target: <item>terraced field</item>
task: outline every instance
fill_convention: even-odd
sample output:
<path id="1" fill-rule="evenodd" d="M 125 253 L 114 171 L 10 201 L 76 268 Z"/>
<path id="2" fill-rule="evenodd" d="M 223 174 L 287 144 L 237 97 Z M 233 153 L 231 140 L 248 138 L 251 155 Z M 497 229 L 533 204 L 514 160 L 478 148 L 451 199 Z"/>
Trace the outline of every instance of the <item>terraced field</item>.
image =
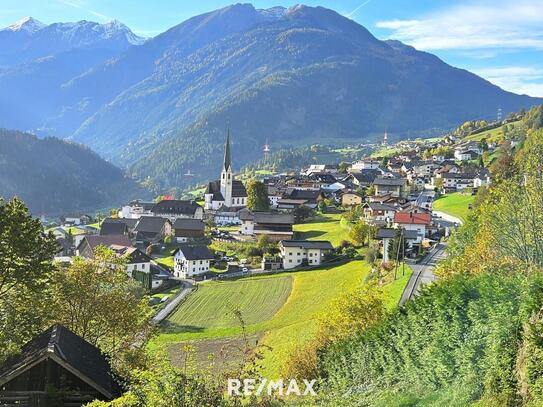
<path id="1" fill-rule="evenodd" d="M 246 324 L 254 324 L 268 320 L 277 312 L 289 297 L 292 287 L 292 277 L 287 275 L 253 278 L 234 281 L 217 281 L 200 285 L 198 291 L 189 296 L 186 301 L 173 315 L 168 318 L 169 330 L 173 329 L 177 332 L 193 332 L 213 328 L 225 328 L 235 326 L 239 323 L 234 314 L 234 310 L 240 310 Z"/>

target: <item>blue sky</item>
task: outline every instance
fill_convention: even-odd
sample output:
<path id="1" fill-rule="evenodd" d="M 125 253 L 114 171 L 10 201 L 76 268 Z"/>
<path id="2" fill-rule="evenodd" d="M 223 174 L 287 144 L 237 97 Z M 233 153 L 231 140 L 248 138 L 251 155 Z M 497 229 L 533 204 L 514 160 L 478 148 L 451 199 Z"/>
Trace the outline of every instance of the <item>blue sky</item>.
<path id="1" fill-rule="evenodd" d="M 394 38 L 437 55 L 452 65 L 470 70 L 510 91 L 543 97 L 543 0 L 518 0 L 514 1 L 496 0 L 462 0 L 458 1 L 430 0 L 306 0 L 304 4 L 331 8 L 363 25 L 380 39 Z M 29 15 L 45 23 L 85 20 L 105 22 L 115 18 L 128 25 L 136 33 L 143 36 L 153 36 L 193 16 L 228 5 L 235 1 L 205 0 L 1 0 L 0 5 L 0 26 L 7 26 L 19 19 Z M 301 1 L 267 0 L 256 0 L 251 2 L 258 8 L 266 8 L 278 5 L 291 6 Z"/>

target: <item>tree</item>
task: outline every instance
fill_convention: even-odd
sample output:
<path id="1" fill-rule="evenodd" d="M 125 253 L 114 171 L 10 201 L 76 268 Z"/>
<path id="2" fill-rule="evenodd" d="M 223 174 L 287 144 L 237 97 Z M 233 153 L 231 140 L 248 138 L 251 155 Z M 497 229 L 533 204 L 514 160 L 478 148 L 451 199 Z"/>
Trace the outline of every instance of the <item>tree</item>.
<path id="1" fill-rule="evenodd" d="M 262 182 L 252 179 L 247 183 L 247 206 L 249 210 L 256 211 L 264 211 L 269 210 L 269 201 L 266 186 Z"/>
<path id="2" fill-rule="evenodd" d="M 0 361 L 10 354 L 17 351 L 20 346 L 44 329 L 47 323 L 48 309 L 47 305 L 48 295 L 48 285 L 53 269 L 52 260 L 58 248 L 54 238 L 51 234 L 45 234 L 39 220 L 33 218 L 24 204 L 19 199 L 15 198 L 7 202 L 0 198 L 0 344 Z"/>
<path id="3" fill-rule="evenodd" d="M 338 173 L 342 174 L 346 174 L 351 164 L 343 161 L 338 166 Z"/>
<path id="4" fill-rule="evenodd" d="M 295 222 L 300 223 L 304 221 L 308 218 L 313 215 L 313 210 L 305 205 L 301 205 L 296 208 L 295 208 L 293 212 L 295 218 Z"/>
<path id="5" fill-rule="evenodd" d="M 126 351 L 138 346 L 143 347 L 153 330 L 150 320 L 152 310 L 148 307 L 144 288 L 136 281 L 127 276 L 125 260 L 104 247 L 97 247 L 95 251 L 95 258 L 90 260 L 76 257 L 72 265 L 55 273 L 53 277 L 53 302 L 52 306 L 55 320 L 111 356 L 117 362 L 126 355 Z"/>
<path id="6" fill-rule="evenodd" d="M 359 245 L 363 245 L 366 241 L 369 235 L 369 227 L 364 221 L 360 220 L 354 224 L 349 232 L 349 236 L 352 241 Z"/>
<path id="7" fill-rule="evenodd" d="M 371 196 L 375 195 L 376 189 L 375 191 L 375 186 L 372 184 L 366 188 L 366 194 L 367 196 Z"/>

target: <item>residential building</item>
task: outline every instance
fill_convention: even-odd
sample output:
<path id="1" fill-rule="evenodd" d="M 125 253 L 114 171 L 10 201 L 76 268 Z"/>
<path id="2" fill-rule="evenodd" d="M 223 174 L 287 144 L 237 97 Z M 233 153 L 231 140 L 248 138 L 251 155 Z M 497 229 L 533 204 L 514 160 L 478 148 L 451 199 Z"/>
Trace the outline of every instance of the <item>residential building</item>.
<path id="1" fill-rule="evenodd" d="M 324 173 L 335 174 L 339 171 L 336 165 L 322 164 L 312 164 L 308 169 L 304 171 L 305 176 L 306 175 L 310 175 L 314 173 Z"/>
<path id="2" fill-rule="evenodd" d="M 363 209 L 365 221 L 370 224 L 377 225 L 384 225 L 392 222 L 395 214 L 398 209 L 393 205 L 377 202 L 368 202 L 363 205 Z"/>
<path id="3" fill-rule="evenodd" d="M 394 197 L 400 198 L 404 198 L 406 195 L 406 178 L 378 178 L 374 180 L 375 192 L 376 195 L 385 195 L 390 194 Z"/>
<path id="4" fill-rule="evenodd" d="M 279 242 L 280 253 L 283 263 L 283 269 L 291 269 L 300 266 L 316 266 L 321 265 L 327 253 L 333 252 L 333 245 L 328 241 L 316 241 L 294 240 L 284 240 Z"/>
<path id="5" fill-rule="evenodd" d="M 174 273 L 176 277 L 187 279 L 208 273 L 210 269 L 210 262 L 215 258 L 209 250 L 207 246 L 186 246 L 183 246 L 176 250 L 174 254 Z"/>
<path id="6" fill-rule="evenodd" d="M 172 236 L 172 225 L 168 218 L 149 216 L 141 216 L 139 219 L 134 229 L 136 245 L 145 246 L 163 241 L 166 236 Z"/>
<path id="7" fill-rule="evenodd" d="M 205 238 L 205 225 L 203 221 L 198 219 L 185 219 L 179 218 L 174 222 L 172 227 L 175 240 L 179 243 L 184 243 L 190 240 Z"/>
<path id="8" fill-rule="evenodd" d="M 431 214 L 427 213 L 401 212 L 396 212 L 394 216 L 394 226 L 397 228 L 402 228 L 407 231 L 416 231 L 417 235 L 417 240 L 416 238 L 415 243 L 421 243 L 425 238 L 431 224 Z"/>
<path id="9" fill-rule="evenodd" d="M 156 202 L 148 202 L 140 200 L 135 200 L 124 206 L 123 206 L 119 212 L 119 218 L 139 219 L 139 217 L 146 215 L 150 215 L 153 213 L 151 212 Z"/>
<path id="10" fill-rule="evenodd" d="M 291 239 L 294 233 L 292 228 L 294 223 L 294 216 L 290 214 L 263 212 L 255 212 L 253 213 L 247 210 L 242 210 L 240 214 L 241 225 L 240 230 L 240 234 L 258 237 L 264 235 L 268 236 L 271 240 L 276 241 Z"/>
<path id="11" fill-rule="evenodd" d="M 360 205 L 362 204 L 364 199 L 362 195 L 358 193 L 353 191 L 348 191 L 350 192 L 346 192 L 341 195 L 341 205 L 344 207 L 351 207 L 355 206 Z"/>
<path id="12" fill-rule="evenodd" d="M 378 169 L 380 166 L 380 161 L 373 160 L 369 159 L 366 159 L 353 163 L 351 167 L 351 171 L 374 170 Z"/>
<path id="13" fill-rule="evenodd" d="M 355 185 L 364 188 L 369 186 L 373 184 L 376 178 L 382 175 L 382 171 L 378 169 L 364 169 L 357 172 L 351 172 L 346 180 L 351 182 Z"/>
<path id="14" fill-rule="evenodd" d="M 202 220 L 204 211 L 202 207 L 192 200 L 162 200 L 153 206 L 151 212 L 156 217 L 161 217 L 169 219 L 172 223 L 177 219 L 183 218 L 192 219 L 197 219 Z"/>

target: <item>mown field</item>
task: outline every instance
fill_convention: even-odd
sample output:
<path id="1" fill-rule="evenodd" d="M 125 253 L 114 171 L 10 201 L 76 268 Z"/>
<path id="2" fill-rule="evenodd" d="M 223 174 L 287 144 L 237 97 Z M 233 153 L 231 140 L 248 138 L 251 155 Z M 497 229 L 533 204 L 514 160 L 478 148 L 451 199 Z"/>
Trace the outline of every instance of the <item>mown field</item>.
<path id="1" fill-rule="evenodd" d="M 448 194 L 441 197 L 434 201 L 433 205 L 433 209 L 439 211 L 443 212 L 455 217 L 465 220 L 470 210 L 469 207 L 474 202 L 475 196 L 468 194 L 464 194 L 460 192 L 455 192 L 457 193 Z"/>
<path id="2" fill-rule="evenodd" d="M 234 281 L 216 281 L 200 285 L 198 291 L 189 296 L 185 304 L 168 318 L 169 328 L 179 331 L 185 330 L 189 332 L 212 328 L 221 328 L 235 326 L 239 323 L 234 314 L 234 310 L 239 310 L 246 324 L 253 324 L 270 319 L 286 301 L 290 294 L 292 287 L 292 277 L 288 275 L 271 277 L 253 278 Z"/>
<path id="3" fill-rule="evenodd" d="M 285 359 L 296 346 L 310 339 L 316 331 L 318 318 L 327 308 L 330 303 L 344 292 L 355 287 L 364 281 L 371 267 L 362 261 L 354 261 L 347 264 L 312 271 L 285 273 L 269 276 L 260 276 L 226 282 L 212 282 L 203 284 L 198 291 L 191 294 L 187 299 L 167 321 L 162 334 L 153 343 L 151 347 L 165 349 L 175 364 L 182 360 L 183 345 L 191 345 L 198 351 L 199 360 L 207 360 L 210 354 L 218 355 L 223 353 L 223 347 L 233 349 L 241 346 L 240 336 L 242 329 L 232 310 L 239 309 L 246 324 L 246 331 L 251 339 L 272 348 L 264 351 L 263 374 L 267 377 L 277 377 L 280 373 Z M 398 280 L 383 287 L 387 307 L 395 307 L 412 270 L 406 268 L 406 275 Z M 231 351 L 229 357 L 233 357 Z"/>
<path id="4" fill-rule="evenodd" d="M 295 232 L 295 238 L 305 240 L 327 240 L 331 242 L 333 246 L 338 246 L 342 240 L 348 240 L 348 229 L 342 226 L 340 221 L 341 219 L 341 214 L 323 214 L 306 223 L 294 225 L 293 229 Z"/>

